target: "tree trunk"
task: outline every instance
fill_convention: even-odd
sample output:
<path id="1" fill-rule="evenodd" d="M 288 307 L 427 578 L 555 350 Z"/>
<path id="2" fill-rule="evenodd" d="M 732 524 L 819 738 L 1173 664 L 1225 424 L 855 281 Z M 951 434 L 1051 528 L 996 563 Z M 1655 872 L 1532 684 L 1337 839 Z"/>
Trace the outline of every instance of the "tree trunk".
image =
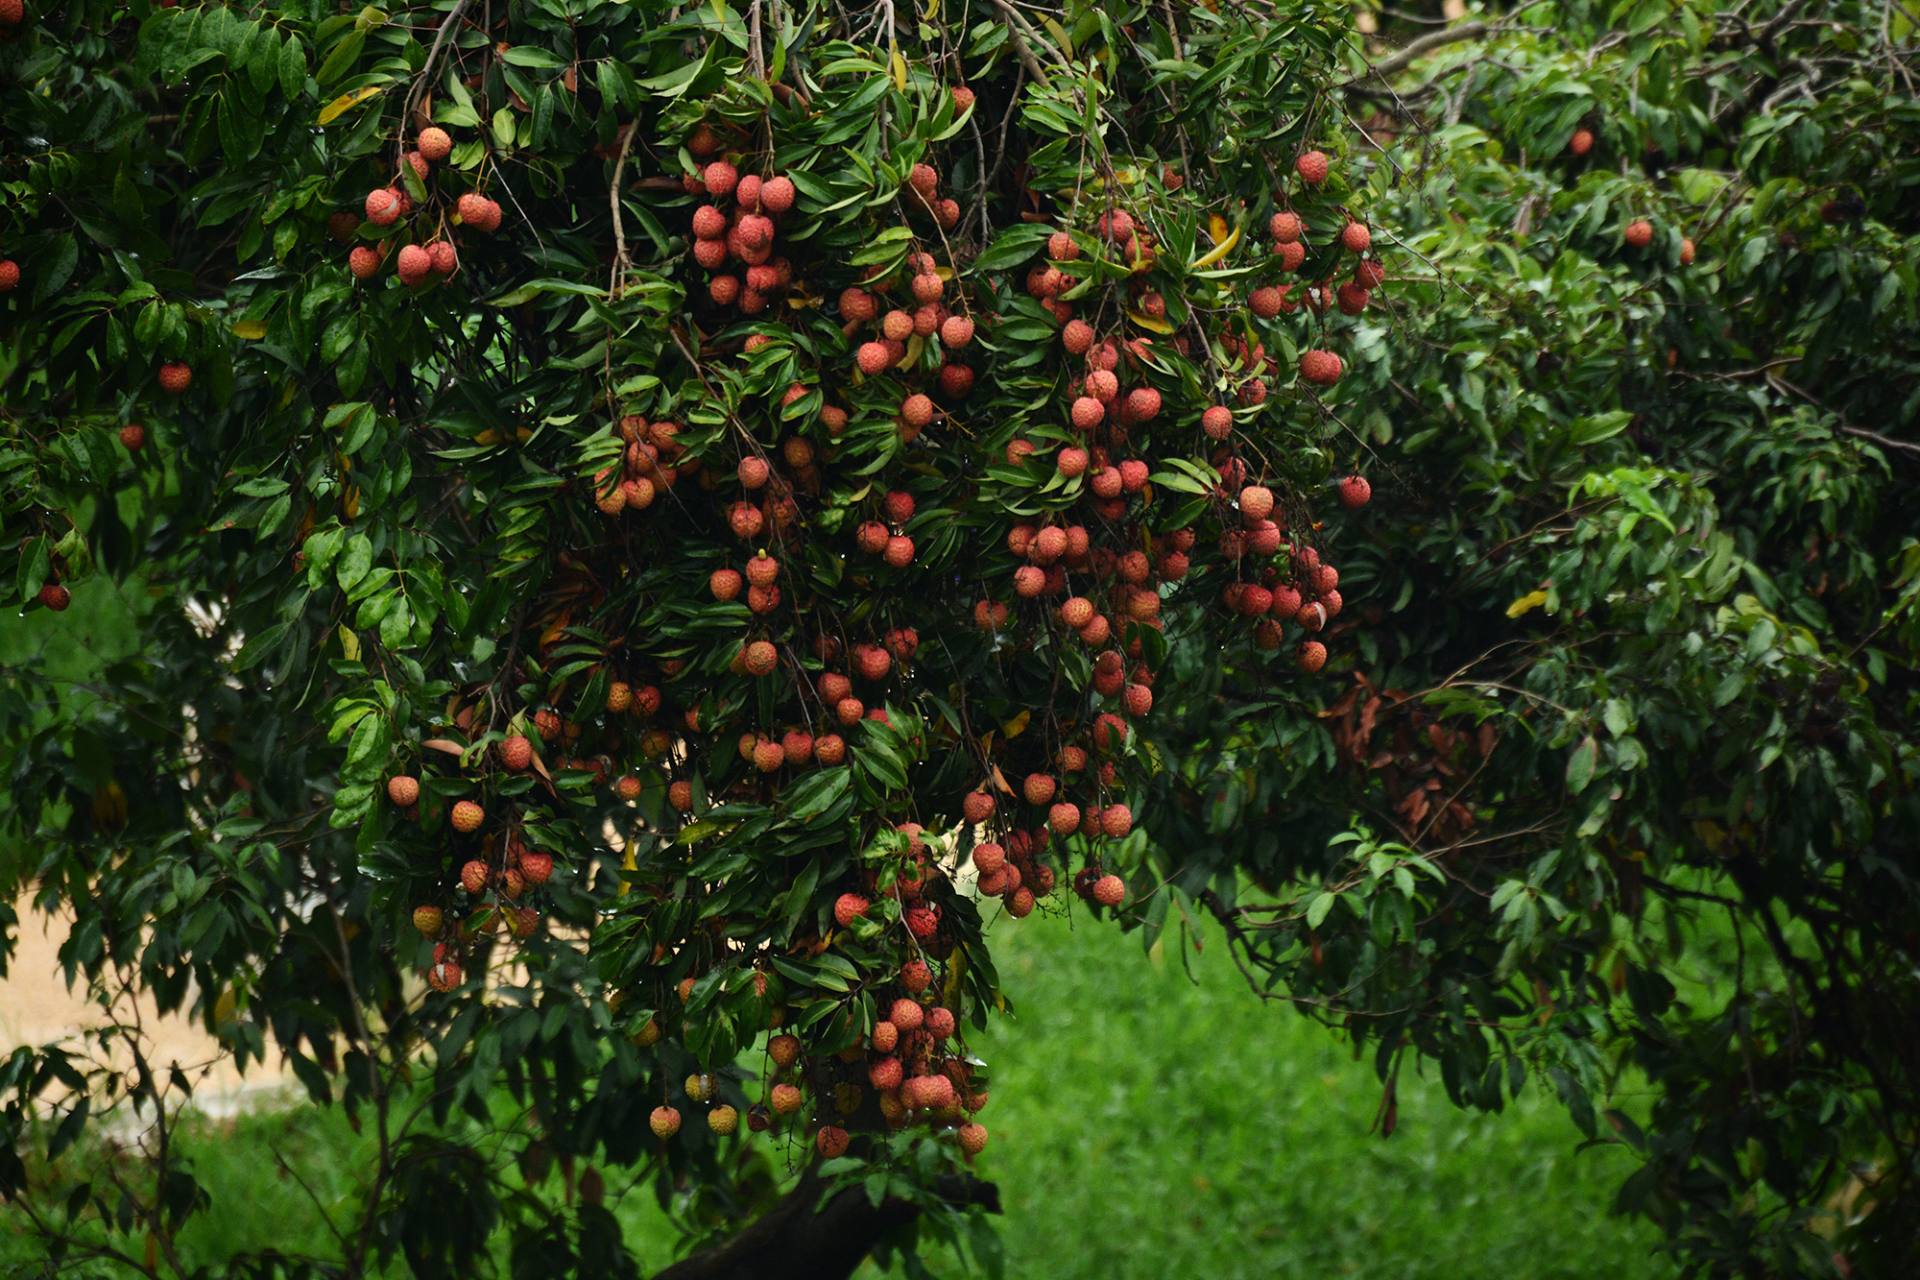
<path id="1" fill-rule="evenodd" d="M 816 1209 L 822 1183 L 810 1166 L 795 1189 L 733 1238 L 661 1270 L 654 1280 L 760 1280 L 773 1275 L 801 1276 L 825 1280 L 842 1280 L 850 1276 L 885 1234 L 910 1222 L 921 1212 L 920 1206 L 890 1197 L 876 1207 L 860 1187 L 842 1191 Z M 997 1185 L 964 1174 L 943 1176 L 936 1184 L 936 1192 L 954 1207 L 979 1206 L 996 1214 L 1000 1209 Z"/>

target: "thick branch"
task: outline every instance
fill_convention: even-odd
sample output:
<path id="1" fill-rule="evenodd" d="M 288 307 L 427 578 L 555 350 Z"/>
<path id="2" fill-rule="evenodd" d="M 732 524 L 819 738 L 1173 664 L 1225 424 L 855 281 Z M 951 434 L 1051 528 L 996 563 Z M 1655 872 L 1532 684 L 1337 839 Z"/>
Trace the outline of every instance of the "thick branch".
<path id="1" fill-rule="evenodd" d="M 1426 35 L 1414 40 L 1386 59 L 1369 67 L 1367 71 L 1343 83 L 1340 88 L 1352 87 L 1372 78 L 1386 78 L 1396 73 L 1431 51 L 1456 43 L 1479 38 L 1489 33 L 1491 29 L 1484 23 L 1476 21 Z"/>
<path id="2" fill-rule="evenodd" d="M 806 1276 L 818 1280 L 840 1280 L 851 1275 L 885 1234 L 914 1220 L 921 1207 L 892 1197 L 875 1206 L 859 1187 L 842 1191 L 814 1210 L 821 1193 L 821 1181 L 811 1167 L 794 1190 L 733 1238 L 660 1271 L 654 1280 L 757 1280 L 774 1275 Z M 955 1208 L 978 1206 L 994 1213 L 1000 1210 L 997 1185 L 965 1175 L 948 1175 L 935 1184 L 937 1193 Z"/>

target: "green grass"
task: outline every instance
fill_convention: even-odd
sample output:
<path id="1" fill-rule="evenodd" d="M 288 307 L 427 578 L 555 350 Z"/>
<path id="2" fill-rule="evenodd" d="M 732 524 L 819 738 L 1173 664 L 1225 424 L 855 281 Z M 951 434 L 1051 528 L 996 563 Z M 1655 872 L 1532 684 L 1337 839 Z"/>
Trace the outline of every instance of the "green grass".
<path id="1" fill-rule="evenodd" d="M 1580 1136 L 1554 1100 L 1533 1095 L 1500 1117 L 1468 1115 L 1452 1108 L 1439 1085 L 1402 1073 L 1398 1130 L 1390 1140 L 1370 1134 L 1380 1085 L 1332 1034 L 1287 1009 L 1255 999 L 1214 937 L 1192 961 L 1193 983 L 1174 954 L 1143 959 L 1136 941 L 1094 921 L 1035 918 L 995 929 L 996 961 L 1020 1016 L 1001 1020 L 973 1045 L 994 1068 L 993 1100 L 982 1116 L 994 1136 L 977 1169 L 1001 1186 L 1005 1212 L 1000 1224 L 1009 1277 L 1278 1277 L 1333 1274 L 1401 1278 L 1501 1275 L 1622 1280 L 1672 1275 L 1650 1227 L 1606 1214 L 1613 1188 L 1631 1164 L 1617 1149 L 1574 1150 Z M 186 1231 L 181 1245 L 188 1258 L 211 1261 L 239 1248 L 326 1249 L 327 1238 L 306 1190 L 275 1164 L 277 1150 L 342 1221 L 373 1147 L 338 1115 L 298 1108 L 197 1125 L 186 1139 L 217 1207 Z M 642 1263 L 658 1267 L 672 1258 L 672 1231 L 643 1189 L 619 1198 L 618 1211 Z M 27 1256 L 0 1211 L 0 1273 Z M 954 1274 L 952 1259 L 934 1255 L 936 1273 Z"/>

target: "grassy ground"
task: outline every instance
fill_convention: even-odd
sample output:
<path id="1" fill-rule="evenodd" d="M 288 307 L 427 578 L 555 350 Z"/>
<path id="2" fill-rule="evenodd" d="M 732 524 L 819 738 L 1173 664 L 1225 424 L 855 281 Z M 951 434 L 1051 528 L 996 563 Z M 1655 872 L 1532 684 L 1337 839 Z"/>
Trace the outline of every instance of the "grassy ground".
<path id="1" fill-rule="evenodd" d="M 1035 918 L 996 930 L 996 956 L 1020 1017 L 1002 1021 L 977 1048 L 995 1067 L 993 1101 L 983 1116 L 994 1137 L 979 1170 L 1002 1186 L 1007 1274 L 1014 1277 L 1282 1277 L 1329 1274 L 1403 1278 L 1501 1275 L 1632 1279 L 1672 1275 L 1649 1228 L 1606 1215 L 1613 1185 L 1629 1168 L 1619 1151 L 1574 1152 L 1579 1135 L 1551 1099 L 1535 1099 L 1496 1118 L 1457 1113 L 1437 1085 L 1402 1076 L 1399 1130 L 1390 1140 L 1368 1135 L 1380 1093 L 1369 1067 L 1350 1058 L 1331 1035 L 1289 1011 L 1257 1002 L 1216 944 L 1194 958 L 1195 984 L 1172 955 L 1143 961 L 1136 942 L 1092 922 Z M 371 1148 L 336 1116 L 295 1109 L 205 1127 L 192 1149 L 217 1206 L 184 1236 L 183 1252 L 202 1261 L 271 1243 L 292 1251 L 326 1244 L 307 1190 L 276 1166 L 279 1152 L 323 1203 L 347 1198 Z M 619 1203 L 630 1241 L 647 1265 L 671 1258 L 671 1233 L 648 1198 L 637 1192 Z M 27 1257 L 0 1210 L 0 1274 Z"/>

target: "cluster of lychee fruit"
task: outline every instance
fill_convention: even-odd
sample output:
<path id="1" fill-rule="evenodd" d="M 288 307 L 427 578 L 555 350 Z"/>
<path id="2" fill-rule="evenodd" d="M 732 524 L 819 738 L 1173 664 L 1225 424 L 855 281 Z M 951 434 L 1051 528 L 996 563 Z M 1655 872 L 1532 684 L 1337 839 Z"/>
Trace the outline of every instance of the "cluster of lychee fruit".
<path id="1" fill-rule="evenodd" d="M 438 234 L 425 243 L 411 242 L 401 245 L 395 255 L 395 272 L 407 287 L 419 286 L 434 277 L 449 278 L 458 268 L 458 255 L 452 242 Z M 383 230 L 414 214 L 414 203 L 404 183 L 398 181 L 369 191 L 361 205 L 366 223 Z M 406 153 L 405 162 L 423 183 L 431 176 L 434 166 L 447 158 L 453 147 L 452 137 L 443 129 L 430 125 L 418 134 L 415 148 Z M 502 224 L 502 210 L 497 201 L 475 190 L 462 193 L 453 206 L 457 223 L 478 233 L 492 233 Z M 348 254 L 348 269 L 357 280 L 369 280 L 380 273 L 389 240 L 377 245 L 357 245 Z M 333 221 L 334 235 L 349 240 L 358 230 L 352 214 L 343 210 Z"/>
<path id="2" fill-rule="evenodd" d="M 691 253 L 697 264 L 711 273 L 707 289 L 713 304 L 754 316 L 766 311 L 770 301 L 792 285 L 792 264 L 774 254 L 779 219 L 793 209 L 798 193 L 790 177 L 741 174 L 731 161 L 716 158 L 705 165 L 689 187 L 710 199 L 695 209 L 690 224 L 694 237 Z"/>
<path id="3" fill-rule="evenodd" d="M 529 847 L 521 830 L 512 827 L 496 837 L 481 835 L 489 820 L 481 802 L 462 798 L 449 806 L 446 823 L 473 852 L 460 863 L 442 900 L 417 903 L 411 913 L 412 926 L 424 937 L 436 943 L 426 977 L 431 988 L 441 991 L 454 989 L 464 981 L 463 954 L 488 928 L 495 928 L 515 941 L 530 938 L 540 929 L 541 913 L 527 898 L 550 881 L 556 867 L 553 854 Z M 525 733 L 510 733 L 497 743 L 492 756 L 507 774 L 523 774 L 535 766 L 535 745 Z M 413 774 L 395 774 L 386 779 L 387 800 L 409 821 L 421 820 L 421 780 Z M 557 717 L 549 723 L 558 738 Z"/>

